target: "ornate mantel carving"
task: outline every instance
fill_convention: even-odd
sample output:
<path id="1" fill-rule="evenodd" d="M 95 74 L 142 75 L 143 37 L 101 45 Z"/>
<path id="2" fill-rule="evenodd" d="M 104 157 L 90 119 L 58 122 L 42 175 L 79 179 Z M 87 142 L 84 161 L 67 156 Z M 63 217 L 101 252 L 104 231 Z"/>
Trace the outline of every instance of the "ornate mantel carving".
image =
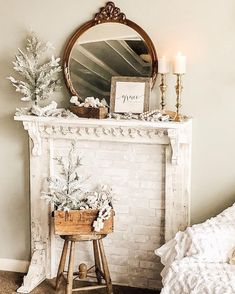
<path id="1" fill-rule="evenodd" d="M 172 129 L 168 129 L 167 133 L 169 137 L 171 143 L 172 153 L 172 160 L 171 158 L 172 165 L 176 165 L 179 164 L 179 146 L 180 140 L 179 135 L 177 131 L 178 130 Z"/>
<path id="2" fill-rule="evenodd" d="M 46 118 L 40 117 L 26 116 L 24 117 L 16 117 L 15 120 L 23 121 L 24 127 L 28 132 L 33 143 L 32 154 L 34 156 L 40 156 L 42 151 L 42 138 L 49 137 L 61 138 L 65 137 L 67 138 L 78 137 L 79 139 L 100 140 L 145 143 L 155 144 L 161 140 L 163 144 L 170 142 L 172 153 L 171 162 L 173 166 L 179 164 L 179 152 L 180 144 L 185 142 L 186 135 L 191 127 L 191 120 L 181 123 L 175 123 L 171 122 L 167 123 L 153 123 L 138 121 L 127 121 L 105 120 L 73 119 L 57 118 Z"/>
<path id="3" fill-rule="evenodd" d="M 41 137 L 39 132 L 38 123 L 34 121 L 35 122 L 27 121 L 23 121 L 24 129 L 28 131 L 29 136 L 32 140 L 33 144 L 32 153 L 34 156 L 40 156 L 42 151 L 41 142 Z"/>

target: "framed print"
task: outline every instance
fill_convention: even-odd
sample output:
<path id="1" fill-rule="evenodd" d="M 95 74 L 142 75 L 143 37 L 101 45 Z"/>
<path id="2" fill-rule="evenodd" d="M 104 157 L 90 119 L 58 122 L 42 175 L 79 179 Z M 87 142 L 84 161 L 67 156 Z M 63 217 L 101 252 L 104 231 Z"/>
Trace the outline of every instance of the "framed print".
<path id="1" fill-rule="evenodd" d="M 151 78 L 139 77 L 122 77 L 117 76 L 113 77 L 112 76 L 111 85 L 110 108 L 110 112 L 120 113 L 124 113 L 131 112 L 134 114 L 139 114 L 149 110 L 149 101 L 151 82 Z"/>

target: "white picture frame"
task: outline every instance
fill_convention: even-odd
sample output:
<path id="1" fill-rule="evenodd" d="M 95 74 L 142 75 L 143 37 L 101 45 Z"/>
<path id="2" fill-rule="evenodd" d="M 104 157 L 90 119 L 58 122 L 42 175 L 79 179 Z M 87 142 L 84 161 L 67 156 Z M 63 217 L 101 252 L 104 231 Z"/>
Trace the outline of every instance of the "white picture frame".
<path id="1" fill-rule="evenodd" d="M 110 108 L 110 113 L 126 113 L 130 112 L 134 114 L 139 114 L 149 110 L 149 102 L 151 82 L 151 78 L 139 77 L 133 77 L 113 76 L 111 82 Z"/>

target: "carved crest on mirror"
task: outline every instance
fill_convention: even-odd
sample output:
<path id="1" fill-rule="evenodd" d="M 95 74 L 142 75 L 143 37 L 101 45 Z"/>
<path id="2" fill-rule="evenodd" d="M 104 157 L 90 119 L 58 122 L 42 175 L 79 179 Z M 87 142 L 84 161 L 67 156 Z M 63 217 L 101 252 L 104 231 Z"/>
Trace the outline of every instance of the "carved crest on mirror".
<path id="1" fill-rule="evenodd" d="M 64 73 L 66 83 L 72 95 L 77 96 L 80 101 L 84 101 L 86 97 L 105 98 L 109 103 L 111 83 L 112 76 L 146 77 L 152 78 L 153 86 L 156 79 L 158 66 L 157 55 L 153 42 L 144 30 L 138 25 L 125 17 L 127 16 L 112 2 L 108 2 L 99 12 L 95 14 L 95 17 L 78 28 L 69 40 L 65 48 L 63 59 Z"/>
<path id="2" fill-rule="evenodd" d="M 114 21 L 126 24 L 126 15 L 120 11 L 120 8 L 116 7 L 114 3 L 113 2 L 109 2 L 105 5 L 107 6 L 101 8 L 99 13 L 96 14 L 94 19 L 97 24 L 104 22 Z"/>

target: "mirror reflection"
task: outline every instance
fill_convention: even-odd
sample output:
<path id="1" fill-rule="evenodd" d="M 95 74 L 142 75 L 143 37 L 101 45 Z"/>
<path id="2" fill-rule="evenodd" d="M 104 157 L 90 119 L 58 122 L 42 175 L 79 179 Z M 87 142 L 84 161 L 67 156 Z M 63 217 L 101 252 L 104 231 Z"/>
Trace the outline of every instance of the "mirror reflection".
<path id="1" fill-rule="evenodd" d="M 152 61 L 150 53 L 146 44 L 139 34 L 133 29 L 123 24 L 117 23 L 103 23 L 90 28 L 79 37 L 72 48 L 68 64 L 68 68 L 72 84 L 77 93 L 80 98 L 84 99 L 92 96 L 100 99 L 105 98 L 108 103 L 109 101 L 111 81 L 112 76 L 131 76 L 152 77 Z"/>

